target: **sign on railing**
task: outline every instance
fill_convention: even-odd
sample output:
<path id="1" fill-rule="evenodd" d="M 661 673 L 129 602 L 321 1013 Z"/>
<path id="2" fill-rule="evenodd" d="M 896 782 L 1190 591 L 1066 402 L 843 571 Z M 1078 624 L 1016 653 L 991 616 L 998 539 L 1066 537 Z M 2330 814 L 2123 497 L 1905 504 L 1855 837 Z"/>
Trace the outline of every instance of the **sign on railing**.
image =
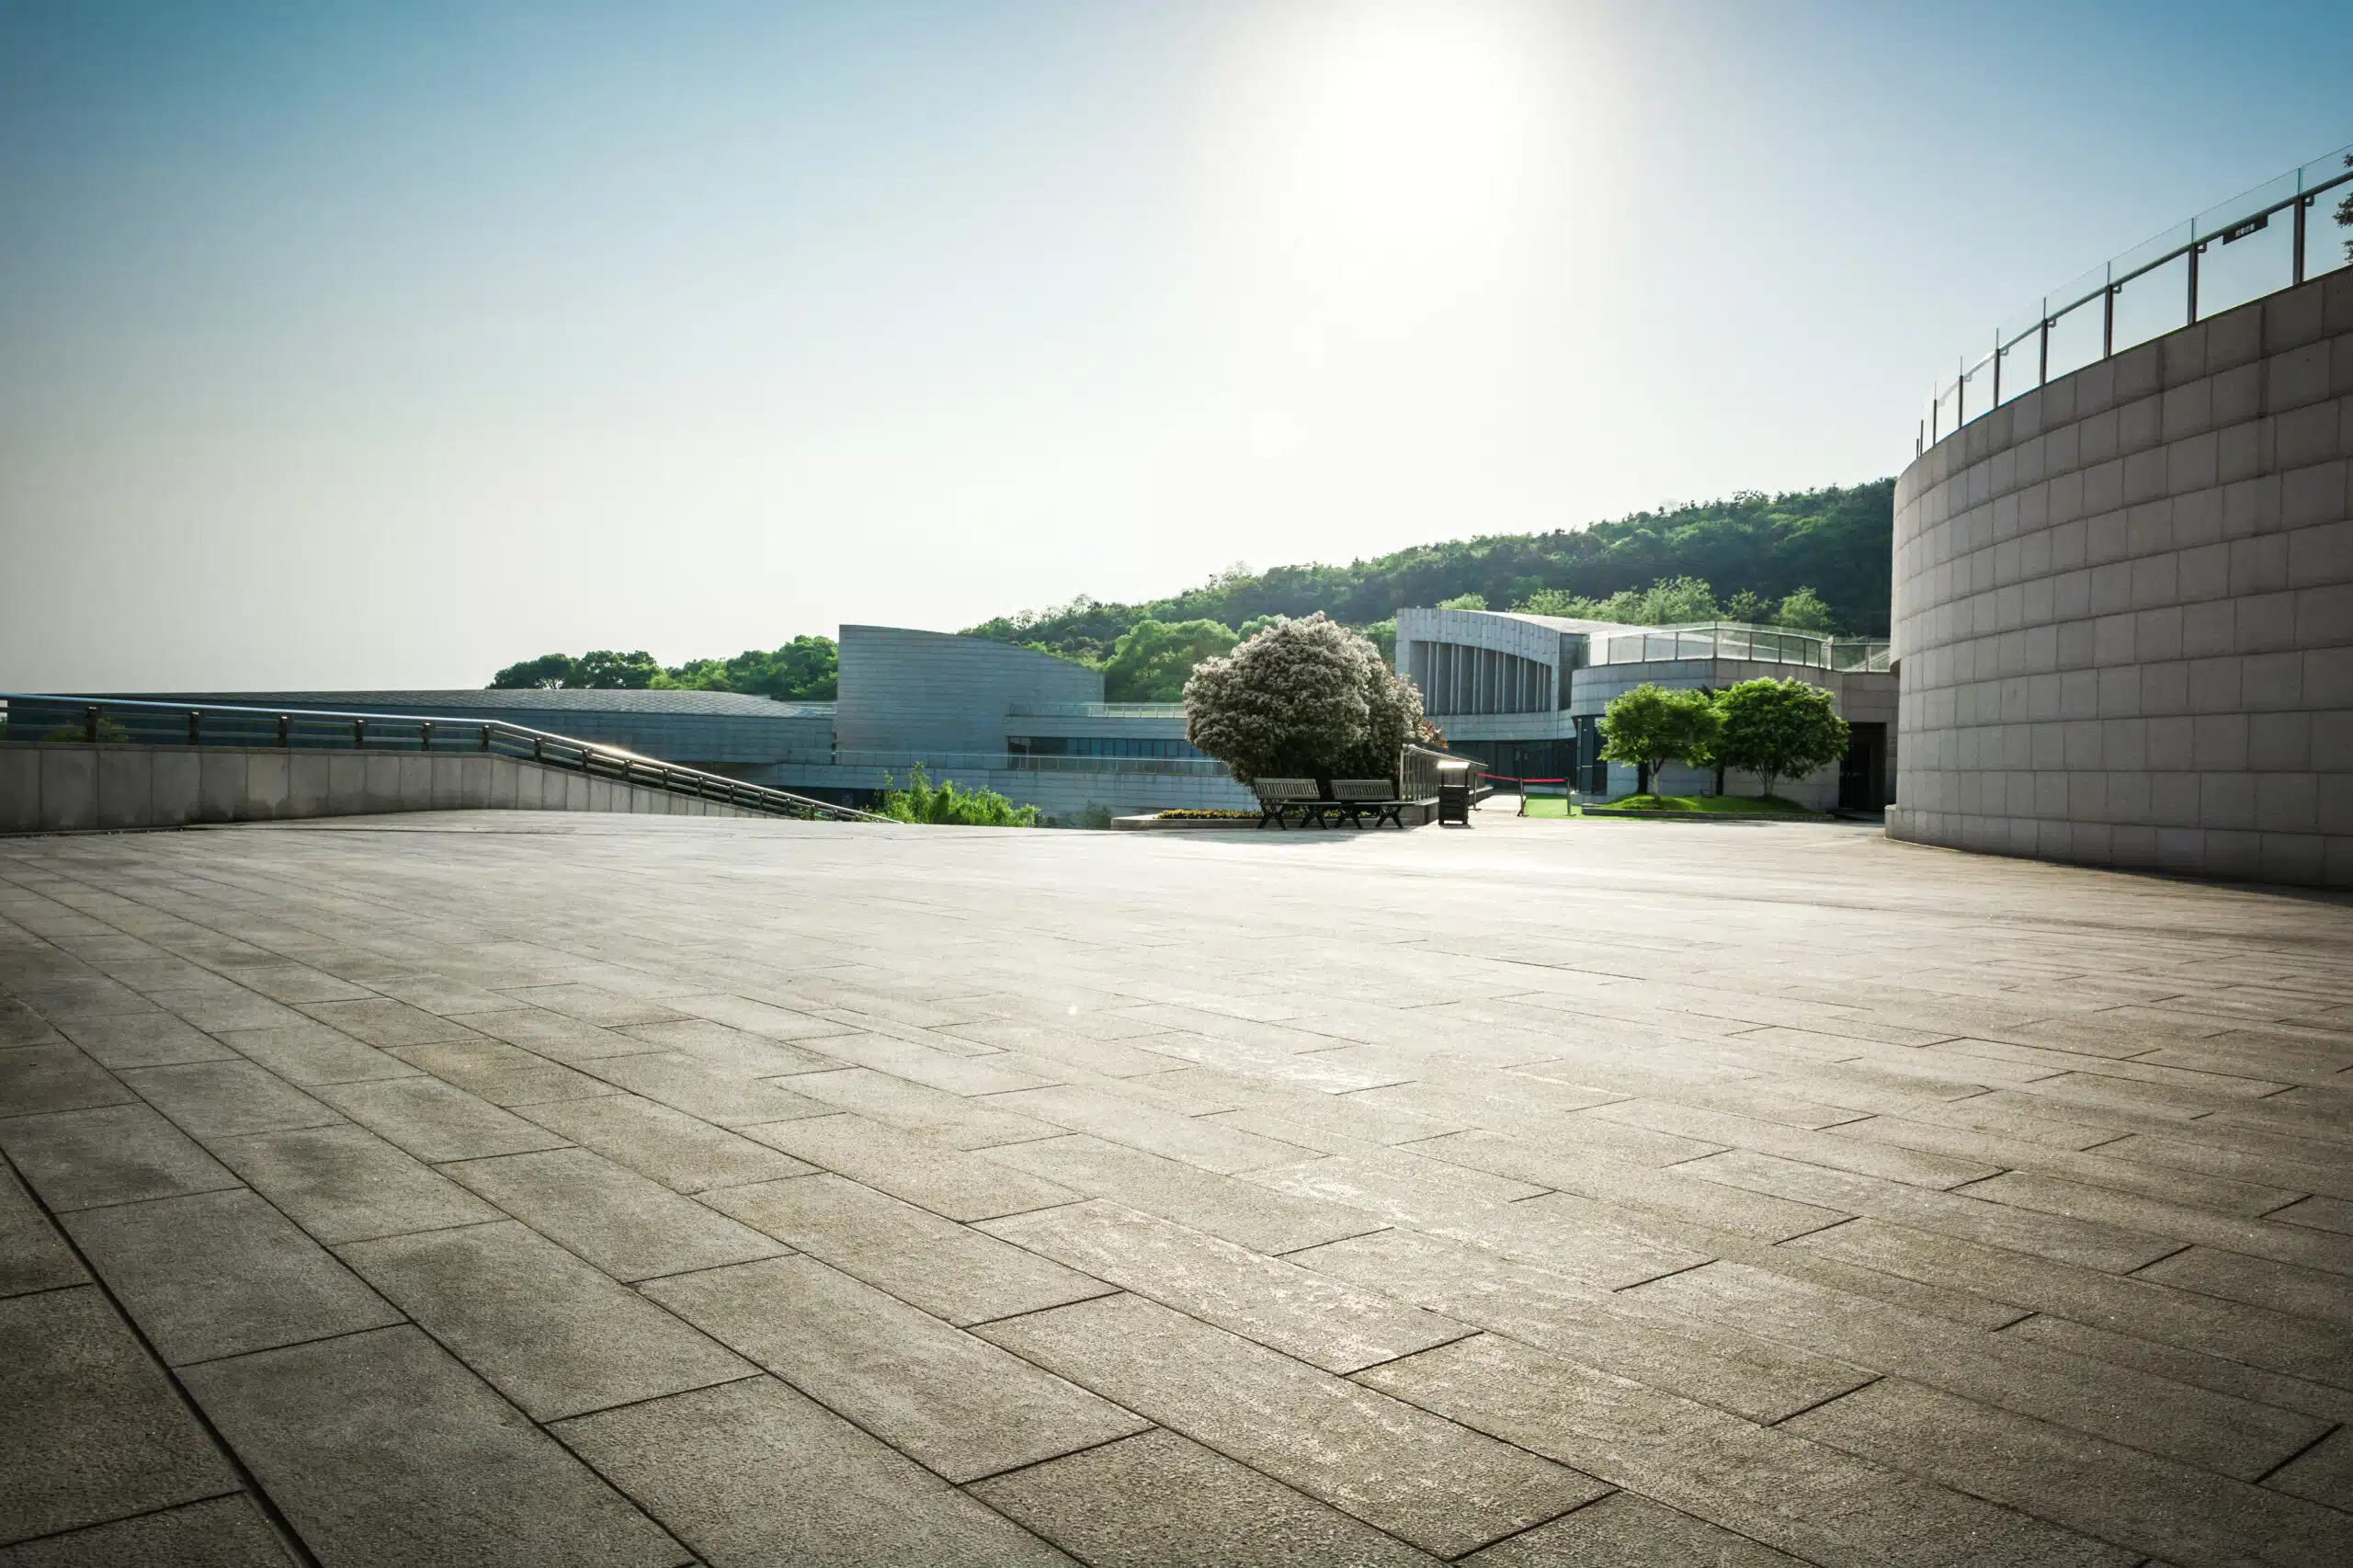
<path id="1" fill-rule="evenodd" d="M 2283 175 L 2127 251 L 2041 300 L 1994 332 L 1988 350 L 1961 359 L 1955 380 L 1934 386 L 1915 439 L 1915 456 L 1973 420 L 2029 391 L 2139 344 L 2353 262 L 2353 192 L 2331 209 L 2320 208 L 2323 195 L 2353 183 L 2353 148 L 2347 148 Z"/>

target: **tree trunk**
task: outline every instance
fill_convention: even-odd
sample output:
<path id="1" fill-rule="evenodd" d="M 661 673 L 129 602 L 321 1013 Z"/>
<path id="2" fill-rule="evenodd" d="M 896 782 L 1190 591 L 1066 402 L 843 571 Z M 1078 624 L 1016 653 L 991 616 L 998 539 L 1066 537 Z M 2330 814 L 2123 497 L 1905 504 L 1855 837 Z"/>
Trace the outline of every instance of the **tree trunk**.
<path id="1" fill-rule="evenodd" d="M 1720 761 L 1714 768 L 1713 794 L 1718 797 L 1724 795 L 1726 784 L 1726 767 Z"/>
<path id="2" fill-rule="evenodd" d="M 1646 760 L 1638 762 L 1637 795 L 1649 795 L 1651 788 L 1652 764 Z"/>

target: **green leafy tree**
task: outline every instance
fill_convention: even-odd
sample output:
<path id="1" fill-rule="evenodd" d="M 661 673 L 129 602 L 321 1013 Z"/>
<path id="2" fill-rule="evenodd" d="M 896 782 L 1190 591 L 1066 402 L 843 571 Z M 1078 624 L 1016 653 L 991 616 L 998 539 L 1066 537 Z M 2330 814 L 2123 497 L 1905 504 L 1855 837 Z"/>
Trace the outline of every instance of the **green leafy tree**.
<path id="1" fill-rule="evenodd" d="M 1598 600 L 1548 588 L 1530 596 L 1515 608 L 1528 613 L 1637 625 L 1669 625 L 1708 621 L 1716 619 L 1720 610 L 1709 583 L 1690 576 L 1658 580 L 1646 589 L 1626 589 Z"/>
<path id="2" fill-rule="evenodd" d="M 1715 748 L 1726 765 L 1759 775 L 1767 797 L 1780 778 L 1801 778 L 1843 758 L 1848 746 L 1848 725 L 1837 714 L 1834 699 L 1827 690 L 1802 681 L 1760 678 L 1739 683 L 1718 694 L 1714 703 L 1722 725 Z"/>
<path id="3" fill-rule="evenodd" d="M 570 654 L 551 653 L 507 666 L 496 672 L 490 685 L 491 689 L 551 689 L 567 687 L 577 684 L 574 676 L 575 662 Z"/>
<path id="4" fill-rule="evenodd" d="M 1382 620 L 1351 629 L 1372 642 L 1383 662 L 1393 665 L 1395 655 L 1396 625 L 1393 616 Z"/>
<path id="5" fill-rule="evenodd" d="M 1827 632 L 1834 628 L 1829 606 L 1810 587 L 1802 586 L 1783 598 L 1774 615 L 1774 623 L 1784 628 L 1802 631 Z"/>
<path id="6" fill-rule="evenodd" d="M 610 650 L 592 650 L 575 661 L 570 686 L 588 689 L 644 689 L 664 671 L 648 652 L 641 650 L 624 653 Z"/>
<path id="7" fill-rule="evenodd" d="M 1226 763 L 1236 780 L 1247 784 L 1261 777 L 1394 777 L 1401 746 L 1419 730 L 1420 694 L 1390 669 L 1370 641 L 1319 614 L 1302 619 L 1279 619 L 1223 656 L 1199 664 L 1184 689 L 1188 740 L 1205 753 Z"/>
<path id="8" fill-rule="evenodd" d="M 1491 605 L 1522 606 L 1547 589 L 1573 601 L 1596 602 L 1678 578 L 1749 587 L 1768 607 L 1810 584 L 1831 608 L 1834 623 L 1865 635 L 1885 636 L 1891 593 L 1893 480 L 1859 485 L 1768 494 L 1749 491 L 1721 500 L 1666 506 L 1586 527 L 1432 543 L 1347 563 L 1280 566 L 1258 574 L 1233 568 L 1186 592 L 1138 604 L 1114 604 L 1082 597 L 1071 604 L 985 621 L 968 632 L 1101 664 L 1109 657 L 1119 636 L 1147 618 L 1170 623 L 1207 618 L 1251 635 L 1253 619 L 1279 615 L 1300 619 L 1320 611 L 1341 624 L 1364 627 L 1392 618 L 1401 607 L 1431 606 L 1474 592 Z M 1664 615 L 1665 620 L 1710 619 L 1679 609 Z"/>
<path id="9" fill-rule="evenodd" d="M 1005 796 L 989 789 L 961 790 L 950 779 L 933 784 L 920 763 L 913 768 L 904 788 L 893 788 L 892 778 L 886 774 L 880 813 L 902 822 L 923 824 L 1030 827 L 1038 824 L 1039 808 L 1034 805 L 1015 805 Z"/>
<path id="10" fill-rule="evenodd" d="M 1715 741 L 1718 723 L 1717 709 L 1707 693 L 1695 689 L 1665 687 L 1647 682 L 1620 694 L 1608 704 L 1601 721 L 1603 758 L 1637 767 L 1637 794 L 1650 794 L 1655 771 L 1671 760 L 1688 760 L 1707 753 Z"/>
<path id="11" fill-rule="evenodd" d="M 1753 589 L 1744 588 L 1720 605 L 1720 615 L 1724 620 L 1755 625 L 1766 625 L 1773 623 L 1774 607 Z"/>
<path id="12" fill-rule="evenodd" d="M 1439 601 L 1436 608 L 1446 610 L 1485 611 L 1488 608 L 1488 601 L 1482 593 L 1472 592 L 1455 596 Z"/>
<path id="13" fill-rule="evenodd" d="M 1118 639 L 1111 660 L 1105 665 L 1105 696 L 1114 701 L 1175 702 L 1181 699 L 1185 684 L 1199 662 L 1229 653 L 1240 641 L 1231 628 L 1206 619 L 1173 624 L 1147 619 Z"/>

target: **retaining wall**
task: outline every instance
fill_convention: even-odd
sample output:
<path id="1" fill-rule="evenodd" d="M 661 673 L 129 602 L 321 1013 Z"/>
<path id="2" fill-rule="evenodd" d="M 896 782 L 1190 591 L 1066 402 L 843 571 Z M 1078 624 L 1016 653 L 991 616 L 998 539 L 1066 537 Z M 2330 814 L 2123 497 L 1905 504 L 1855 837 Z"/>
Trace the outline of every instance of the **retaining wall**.
<path id="1" fill-rule="evenodd" d="M 2029 392 L 1947 437 L 1907 468 L 1895 489 L 1894 646 L 1902 685 L 1893 836 L 1962 848 L 2283 882 L 2353 885 L 2353 272 L 2337 272 L 2154 340 Z"/>
<path id="2" fill-rule="evenodd" d="M 521 809 L 738 816 L 757 815 L 737 808 L 501 756 L 46 743 L 0 747 L 0 833 L 150 827 L 438 810 Z"/>

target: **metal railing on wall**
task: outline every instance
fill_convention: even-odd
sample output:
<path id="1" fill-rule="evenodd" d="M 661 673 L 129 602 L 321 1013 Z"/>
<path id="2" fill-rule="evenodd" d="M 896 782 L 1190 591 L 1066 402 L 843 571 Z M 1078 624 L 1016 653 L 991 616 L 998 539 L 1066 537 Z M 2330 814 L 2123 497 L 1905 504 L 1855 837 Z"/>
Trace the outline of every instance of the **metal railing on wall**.
<path id="1" fill-rule="evenodd" d="M 1993 333 L 1991 347 L 1974 358 L 1964 355 L 1953 381 L 1934 386 L 1915 439 L 1915 456 L 1978 417 L 2049 381 L 2157 336 L 2352 263 L 2347 245 L 2353 241 L 2353 204 L 2339 209 L 2334 223 L 2317 206 L 2325 194 L 2353 183 L 2353 148 L 2347 148 L 2283 175 L 2123 253 L 2043 299 Z"/>
<path id="2" fill-rule="evenodd" d="M 1727 622 L 1712 622 L 1650 629 L 1596 639 L 1593 663 L 1597 665 L 1694 659 L 1720 659 L 1785 664 L 1845 672 L 1884 672 L 1890 667 L 1891 643 L 1883 639 L 1837 639 L 1827 634 Z"/>
<path id="3" fill-rule="evenodd" d="M 44 694 L 0 693 L 0 744 L 17 745 L 57 743 L 126 744 L 276 749 L 459 753 L 501 756 L 767 814 L 811 820 L 886 822 L 890 818 L 651 758 L 625 750 L 495 720 L 161 702 Z"/>

